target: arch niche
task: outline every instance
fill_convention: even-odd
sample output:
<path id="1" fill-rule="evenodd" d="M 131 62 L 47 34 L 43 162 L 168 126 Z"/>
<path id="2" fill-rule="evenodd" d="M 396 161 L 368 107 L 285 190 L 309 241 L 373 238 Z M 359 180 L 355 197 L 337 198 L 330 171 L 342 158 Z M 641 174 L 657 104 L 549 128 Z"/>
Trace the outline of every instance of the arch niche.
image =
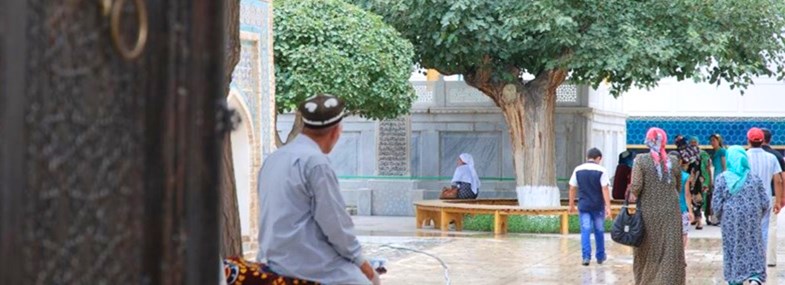
<path id="1" fill-rule="evenodd" d="M 255 224 L 257 213 L 254 213 L 252 205 L 255 204 L 253 200 L 257 197 L 255 192 L 256 186 L 256 167 L 253 159 L 259 155 L 259 150 L 255 143 L 256 138 L 255 134 L 255 130 L 251 114 L 248 107 L 237 90 L 232 89 L 227 99 L 229 107 L 239 113 L 241 121 L 231 134 L 232 151 L 238 206 L 243 244 L 243 252 L 248 252 L 254 245 L 252 241 L 256 239 L 256 230 L 258 226 Z"/>

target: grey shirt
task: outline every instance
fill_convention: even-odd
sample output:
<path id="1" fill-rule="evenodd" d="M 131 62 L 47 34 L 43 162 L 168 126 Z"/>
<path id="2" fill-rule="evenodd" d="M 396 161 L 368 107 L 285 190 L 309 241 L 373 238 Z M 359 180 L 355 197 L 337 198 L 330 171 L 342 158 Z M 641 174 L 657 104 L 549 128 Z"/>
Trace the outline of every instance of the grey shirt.
<path id="1" fill-rule="evenodd" d="M 327 157 L 313 140 L 304 135 L 299 135 L 293 142 L 277 150 L 266 159 L 259 174 L 259 252 L 256 260 L 268 264 L 272 270 L 279 274 L 326 284 L 371 284 L 358 267 L 367 260 L 363 257 L 361 246 L 353 233 L 354 225 L 345 208 L 345 203 L 341 195 L 338 181 Z"/>

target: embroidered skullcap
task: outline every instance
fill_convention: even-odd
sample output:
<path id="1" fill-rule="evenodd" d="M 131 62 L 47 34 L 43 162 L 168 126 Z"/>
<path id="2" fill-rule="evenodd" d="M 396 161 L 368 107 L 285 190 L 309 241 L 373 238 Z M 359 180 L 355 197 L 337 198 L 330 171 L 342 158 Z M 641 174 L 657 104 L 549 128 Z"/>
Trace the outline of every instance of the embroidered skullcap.
<path id="1" fill-rule="evenodd" d="M 307 128 L 317 129 L 326 128 L 334 125 L 340 122 L 344 116 L 344 109 L 345 105 L 344 101 L 337 97 L 326 94 L 320 94 L 310 98 L 301 103 L 298 108 L 302 116 L 304 124 Z"/>

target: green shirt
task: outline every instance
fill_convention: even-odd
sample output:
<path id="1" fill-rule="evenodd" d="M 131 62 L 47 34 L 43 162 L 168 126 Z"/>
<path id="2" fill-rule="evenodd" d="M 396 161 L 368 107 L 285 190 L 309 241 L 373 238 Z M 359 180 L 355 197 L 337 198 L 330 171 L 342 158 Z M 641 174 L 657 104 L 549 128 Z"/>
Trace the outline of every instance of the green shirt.
<path id="1" fill-rule="evenodd" d="M 712 182 L 712 178 L 709 170 L 709 164 L 710 158 L 709 154 L 705 151 L 701 150 L 699 156 L 701 167 L 700 166 L 701 175 L 704 179 L 703 186 L 708 186 L 713 184 Z"/>
<path id="2" fill-rule="evenodd" d="M 716 150 L 712 158 L 712 161 L 714 169 L 714 179 L 715 179 L 720 175 L 723 170 L 722 165 L 722 158 L 726 158 L 727 150 L 724 148 L 718 148 L 720 149 Z"/>

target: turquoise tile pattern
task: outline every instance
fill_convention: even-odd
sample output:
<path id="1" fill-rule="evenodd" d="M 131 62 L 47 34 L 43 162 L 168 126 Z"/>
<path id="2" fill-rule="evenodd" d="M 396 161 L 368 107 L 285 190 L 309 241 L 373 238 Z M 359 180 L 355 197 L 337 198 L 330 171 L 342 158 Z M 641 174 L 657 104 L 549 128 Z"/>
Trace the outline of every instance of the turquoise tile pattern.
<path id="1" fill-rule="evenodd" d="M 626 122 L 627 134 L 627 145 L 637 145 L 642 144 L 647 130 L 652 127 L 658 127 L 664 129 L 671 138 L 677 134 L 692 136 L 696 136 L 701 140 L 701 144 L 708 145 L 708 137 L 714 133 L 720 133 L 724 138 L 727 145 L 743 145 L 747 144 L 746 133 L 751 127 L 767 128 L 771 130 L 773 134 L 772 145 L 785 145 L 785 117 L 728 117 L 722 118 L 700 117 L 629 117 Z"/>

